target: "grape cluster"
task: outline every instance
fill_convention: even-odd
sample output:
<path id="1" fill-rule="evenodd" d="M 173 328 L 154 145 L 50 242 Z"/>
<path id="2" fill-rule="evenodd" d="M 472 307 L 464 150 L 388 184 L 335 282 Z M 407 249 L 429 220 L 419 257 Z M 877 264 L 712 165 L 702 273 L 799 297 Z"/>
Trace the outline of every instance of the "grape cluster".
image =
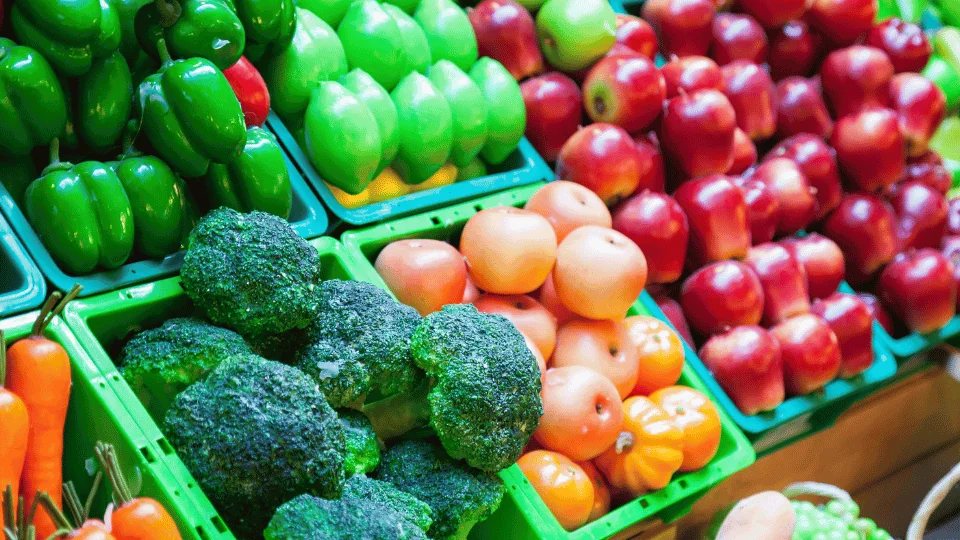
<path id="1" fill-rule="evenodd" d="M 825 505 L 817 506 L 807 501 L 791 501 L 796 514 L 796 524 L 793 535 L 791 540 L 892 540 L 891 535 L 882 529 L 878 528 L 874 520 L 859 517 L 860 510 L 858 505 L 852 501 L 834 500 Z"/>

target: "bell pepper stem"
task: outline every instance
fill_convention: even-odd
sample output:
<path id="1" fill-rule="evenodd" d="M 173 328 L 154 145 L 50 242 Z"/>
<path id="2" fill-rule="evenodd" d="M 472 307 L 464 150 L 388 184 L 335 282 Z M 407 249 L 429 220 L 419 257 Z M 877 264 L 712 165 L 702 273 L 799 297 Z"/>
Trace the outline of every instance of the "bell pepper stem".
<path id="1" fill-rule="evenodd" d="M 157 48 L 160 59 L 162 65 L 166 66 L 172 64 L 173 62 L 172 58 L 169 52 L 165 39 L 160 38 L 157 43 Z"/>
<path id="2" fill-rule="evenodd" d="M 160 15 L 160 23 L 163 28 L 168 28 L 174 25 L 179 19 L 183 9 L 177 0 L 155 0 L 156 7 Z"/>

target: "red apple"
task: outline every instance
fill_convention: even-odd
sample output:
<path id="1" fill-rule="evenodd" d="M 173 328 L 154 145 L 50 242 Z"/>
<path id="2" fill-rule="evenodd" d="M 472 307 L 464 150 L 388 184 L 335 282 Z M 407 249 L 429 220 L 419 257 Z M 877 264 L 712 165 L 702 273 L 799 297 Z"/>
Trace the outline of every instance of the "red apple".
<path id="1" fill-rule="evenodd" d="M 572 79 L 562 73 L 554 72 L 526 80 L 520 85 L 525 105 L 527 118 L 525 135 L 545 160 L 551 162 L 556 160 L 565 142 L 577 131 L 581 121 L 582 98 L 579 87 Z"/>
<path id="2" fill-rule="evenodd" d="M 603 122 L 617 125 L 632 133 L 646 130 L 661 113 L 663 100 L 666 96 L 666 89 L 663 77 L 652 61 L 644 56 L 628 57 L 603 57 L 591 68 L 583 86 L 584 106 L 589 117 L 595 122 Z"/>
<path id="3" fill-rule="evenodd" d="M 960 198 L 953 198 L 948 203 L 948 216 L 946 234 L 951 235 L 960 235 Z"/>
<path id="4" fill-rule="evenodd" d="M 918 181 L 923 183 L 943 194 L 947 194 L 952 187 L 953 177 L 952 173 L 941 163 L 933 163 L 921 161 L 919 162 L 908 162 L 904 173 L 902 182 L 913 181 Z"/>
<path id="5" fill-rule="evenodd" d="M 946 102 L 944 93 L 938 86 L 924 76 L 913 73 L 901 73 L 892 78 L 889 85 L 891 107 L 897 114 L 900 131 L 906 143 L 907 156 L 918 157 L 926 153 L 929 141 L 945 116 Z"/>
<path id="6" fill-rule="evenodd" d="M 795 162 L 787 158 L 775 157 L 764 162 L 752 172 L 750 178 L 764 183 L 772 189 L 779 202 L 779 218 L 777 226 L 777 236 L 791 235 L 808 226 L 814 219 L 816 212 L 815 190 L 811 188 L 805 176 Z"/>
<path id="7" fill-rule="evenodd" d="M 681 307 L 679 303 L 672 298 L 665 296 L 654 296 L 655 301 L 667 319 L 674 327 L 683 339 L 692 347 L 695 343 L 693 339 L 691 331 Z"/>
<path id="8" fill-rule="evenodd" d="M 807 280 L 803 265 L 785 248 L 778 244 L 769 242 L 751 247 L 744 262 L 754 270 L 760 281 L 764 292 L 764 312 L 762 322 L 765 326 L 771 326 L 795 315 L 808 312 L 810 308 L 807 289 Z"/>
<path id="9" fill-rule="evenodd" d="M 639 185 L 656 192 L 663 192 L 665 189 L 665 175 L 663 157 L 659 148 L 659 145 L 645 136 L 635 136 L 634 139 L 642 160 L 650 165 L 641 175 Z"/>
<path id="10" fill-rule="evenodd" d="M 813 32 L 805 22 L 798 20 L 792 20 L 781 27 L 772 31 L 769 40 L 768 64 L 772 78 L 776 81 L 792 76 L 810 76 L 821 54 L 822 38 Z"/>
<path id="11" fill-rule="evenodd" d="M 780 205 L 776 194 L 771 187 L 764 183 L 748 177 L 736 177 L 733 182 L 742 190 L 748 207 L 747 214 L 750 227 L 751 243 L 755 245 L 770 241 L 774 238 L 779 220 Z"/>
<path id="12" fill-rule="evenodd" d="M 693 178 L 716 173 L 724 173 L 730 169 L 733 160 L 734 136 L 737 125 L 737 115 L 731 103 L 724 94 L 715 90 L 701 90 L 690 94 L 677 96 L 667 101 L 664 110 L 661 125 L 661 148 L 665 155 L 676 162 L 683 172 Z"/>
<path id="13" fill-rule="evenodd" d="M 794 19 L 800 18 L 806 11 L 808 7 L 808 0 L 739 0 L 737 4 L 740 10 L 754 17 L 763 25 L 768 28 L 774 28 L 782 25 Z"/>
<path id="14" fill-rule="evenodd" d="M 706 263 L 745 256 L 750 246 L 750 231 L 747 219 L 747 206 L 743 193 L 728 177 L 721 175 L 712 175 L 684 183 L 674 194 L 674 198 L 686 214 L 690 231 L 688 259 L 694 268 Z"/>
<path id="15" fill-rule="evenodd" d="M 689 231 L 687 218 L 679 204 L 670 196 L 650 191 L 645 191 L 626 200 L 613 214 L 613 228 L 633 240 L 644 253 L 657 254 L 648 258 L 648 283 L 671 283 L 680 278 L 684 268 Z"/>
<path id="16" fill-rule="evenodd" d="M 785 395 L 783 367 L 779 342 L 767 330 L 758 326 L 739 326 L 727 332 L 711 337 L 700 350 L 699 357 L 720 385 L 742 413 L 749 416 L 760 412 L 773 410 L 783 402 Z"/>
<path id="17" fill-rule="evenodd" d="M 620 45 L 636 52 L 652 60 L 654 59 L 659 51 L 656 35 L 651 25 L 641 18 L 626 14 L 616 14 L 616 44 Z"/>
<path id="18" fill-rule="evenodd" d="M 927 248 L 900 253 L 883 271 L 879 279 L 878 287 L 880 299 L 887 308 L 905 323 L 906 327 L 912 331 L 925 334 L 941 329 L 948 324 L 956 312 L 957 283 L 954 277 L 954 266 L 941 252 Z"/>
<path id="19" fill-rule="evenodd" d="M 837 291 L 839 285 L 845 276 L 845 258 L 839 246 L 833 241 L 817 233 L 813 233 L 801 238 L 786 238 L 781 243 L 803 266 L 806 275 L 809 295 L 811 299 L 820 299 L 825 298 Z"/>
<path id="20" fill-rule="evenodd" d="M 563 146 L 556 162 L 556 179 L 568 180 L 584 185 L 599 195 L 609 206 L 627 197 L 637 189 L 641 174 L 651 164 L 643 162 L 635 143 L 622 128 L 609 124 L 598 123 L 583 128 L 576 132 Z"/>
<path id="21" fill-rule="evenodd" d="M 918 25 L 905 22 L 898 18 L 890 18 L 878 24 L 871 29 L 866 38 L 865 44 L 883 50 L 891 60 L 897 73 L 906 72 L 921 72 L 926 65 L 932 53 L 932 45 L 923 30 Z"/>
<path id="22" fill-rule="evenodd" d="M 727 173 L 731 175 L 738 175 L 744 173 L 751 167 L 756 164 L 758 155 L 756 146 L 743 130 L 738 127 L 735 131 L 734 148 L 734 156 L 733 163 Z"/>
<path id="23" fill-rule="evenodd" d="M 646 56 L 621 43 L 616 43 L 606 52 L 605 57 L 626 57 L 628 58 Z M 586 70 L 582 70 L 575 75 L 575 78 L 581 81 L 585 80 L 587 74 L 590 70 Z"/>
<path id="24" fill-rule="evenodd" d="M 860 45 L 855 45 L 829 53 L 821 69 L 821 82 L 824 95 L 836 118 L 840 118 L 873 107 L 886 107 L 889 102 L 889 82 L 894 73 L 893 64 L 884 52 L 878 48 Z"/>
<path id="25" fill-rule="evenodd" d="M 713 38 L 710 49 L 710 56 L 720 65 L 727 64 L 735 60 L 745 60 L 759 64 L 766 60 L 768 45 L 766 34 L 756 19 L 748 15 L 725 13 L 720 13 L 714 19 L 712 25 Z"/>
<path id="26" fill-rule="evenodd" d="M 877 297 L 870 293 L 864 292 L 857 292 L 856 295 L 866 306 L 872 317 L 881 325 L 888 334 L 893 335 L 895 328 L 893 320 L 891 316 L 882 305 Z"/>
<path id="27" fill-rule="evenodd" d="M 650 23 L 658 35 L 662 53 L 666 55 L 675 54 L 679 56 L 696 55 L 706 55 L 711 39 L 711 24 L 717 9 L 713 0 L 649 0 L 643 4 L 641 16 Z"/>
<path id="28" fill-rule="evenodd" d="M 815 189 L 816 206 L 815 221 L 823 218 L 838 205 L 843 194 L 840 179 L 837 162 L 833 150 L 818 136 L 811 134 L 798 134 L 782 141 L 769 152 L 767 158 L 782 157 L 792 160 L 799 168 L 806 178 L 811 188 Z"/>
<path id="29" fill-rule="evenodd" d="M 863 194 L 849 194 L 844 196 L 836 210 L 828 216 L 823 225 L 823 234 L 837 243 L 845 256 L 846 266 L 846 279 L 854 286 L 866 281 L 886 264 L 891 261 L 896 253 L 895 217 L 892 209 L 887 203 L 875 195 Z"/>
<path id="30" fill-rule="evenodd" d="M 867 192 L 883 192 L 902 177 L 905 166 L 905 143 L 899 127 L 897 114 L 889 109 L 871 109 L 840 119 L 836 124 L 830 142 L 835 151 L 840 169 L 852 186 L 859 190 Z"/>
<path id="31" fill-rule="evenodd" d="M 946 258 L 950 261 L 953 266 L 954 271 L 953 273 L 955 282 L 960 286 L 960 236 L 948 236 L 943 239 L 941 251 Z M 958 289 L 957 304 L 957 309 L 960 310 L 960 289 Z"/>
<path id="32" fill-rule="evenodd" d="M 740 325 L 757 325 L 763 316 L 764 294 L 760 280 L 750 267 L 740 262 L 727 260 L 711 264 L 695 272 L 684 283 L 681 290 L 680 301 L 683 311 L 692 328 L 701 335 L 707 336 L 723 332 Z"/>
<path id="33" fill-rule="evenodd" d="M 813 0 L 806 18 L 810 24 L 820 31 L 829 41 L 836 45 L 841 46 L 852 44 L 871 29 L 878 12 L 878 0 Z"/>
<path id="34" fill-rule="evenodd" d="M 776 88 L 777 118 L 777 134 L 779 138 L 785 138 L 802 133 L 814 134 L 822 138 L 828 138 L 833 131 L 833 121 L 828 110 L 818 87 L 812 80 L 801 77 L 788 77 L 777 84 Z"/>
<path id="35" fill-rule="evenodd" d="M 820 317 L 808 313 L 792 317 L 772 328 L 771 332 L 780 345 L 783 363 L 786 390 L 791 395 L 805 395 L 821 388 L 837 376 L 841 366 L 841 355 L 838 339 L 828 324 Z"/>
<path id="36" fill-rule="evenodd" d="M 498 61 L 519 81 L 542 71 L 544 66 L 543 57 L 539 47 L 534 20 L 529 11 L 513 0 L 484 0 L 469 12 L 469 19 L 475 33 L 480 57 L 490 57 Z"/>
<path id="37" fill-rule="evenodd" d="M 939 248 L 947 227 L 948 215 L 948 202 L 943 194 L 921 182 L 915 180 L 899 184 L 890 201 L 897 219 L 896 233 L 901 251 L 910 248 Z"/>
<path id="38" fill-rule="evenodd" d="M 706 89 L 723 90 L 725 84 L 721 70 L 715 61 L 707 57 L 694 55 L 681 58 L 674 56 L 660 68 L 666 84 L 667 98 L 677 97 L 681 89 L 689 94 L 699 90 Z"/>
<path id="39" fill-rule="evenodd" d="M 822 318 L 836 335 L 840 347 L 841 365 L 838 376 L 845 378 L 856 376 L 871 367 L 874 361 L 873 340 L 873 318 L 867 305 L 855 295 L 842 293 L 835 293 L 826 299 L 816 300 L 810 312 Z"/>
<path id="40" fill-rule="evenodd" d="M 758 65 L 744 60 L 738 60 L 723 66 L 721 70 L 725 81 L 724 93 L 730 101 L 736 113 L 737 126 L 741 129 L 753 140 L 764 140 L 773 135 L 777 126 L 777 106 L 775 100 L 776 89 L 768 73 Z"/>

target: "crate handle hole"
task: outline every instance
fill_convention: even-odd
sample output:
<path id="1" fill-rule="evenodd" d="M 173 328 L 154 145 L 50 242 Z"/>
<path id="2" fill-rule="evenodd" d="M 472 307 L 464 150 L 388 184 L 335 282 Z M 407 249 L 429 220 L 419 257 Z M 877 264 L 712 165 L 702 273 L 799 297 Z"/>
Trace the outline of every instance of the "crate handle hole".
<path id="1" fill-rule="evenodd" d="M 156 462 L 156 458 L 153 454 L 148 447 L 145 446 L 140 448 L 141 453 L 147 461 L 147 462 L 152 464 Z"/>
<path id="2" fill-rule="evenodd" d="M 203 540 L 209 540 L 210 538 L 206 531 L 201 527 L 197 525 L 196 530 L 197 532 L 199 537 Z"/>
<path id="3" fill-rule="evenodd" d="M 639 503 L 642 508 L 645 509 L 649 508 L 650 504 L 649 503 L 645 498 L 641 498 L 640 500 L 639 498 Z"/>
<path id="4" fill-rule="evenodd" d="M 228 529 L 220 516 L 216 516 L 211 519 L 211 523 L 212 522 L 216 530 L 220 533 L 227 533 Z"/>
<path id="5" fill-rule="evenodd" d="M 157 443 L 162 452 L 166 455 L 170 455 L 174 453 L 174 450 L 172 446 L 165 438 L 161 437 L 162 438 L 157 439 Z"/>
<path id="6" fill-rule="evenodd" d="M 681 488 L 686 489 L 688 486 L 688 484 L 685 479 L 680 479 L 678 483 Z"/>
<path id="7" fill-rule="evenodd" d="M 432 216 L 430 219 L 432 224 L 436 226 L 442 225 L 441 224 L 441 220 L 436 216 Z"/>

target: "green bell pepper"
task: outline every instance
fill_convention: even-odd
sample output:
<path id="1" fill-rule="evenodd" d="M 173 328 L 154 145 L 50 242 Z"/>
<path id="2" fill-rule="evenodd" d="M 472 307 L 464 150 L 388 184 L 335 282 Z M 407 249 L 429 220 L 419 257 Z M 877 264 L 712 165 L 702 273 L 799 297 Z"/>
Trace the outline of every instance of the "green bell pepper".
<path id="1" fill-rule="evenodd" d="M 28 155 L 34 147 L 47 144 L 59 135 L 63 129 L 67 118 L 65 97 L 57 77 L 49 63 L 35 49 L 17 45 L 7 38 L 0 38 L 0 126 L 4 127 L 0 141 L 0 157 L 15 157 Z"/>
<path id="2" fill-rule="evenodd" d="M 294 0 L 234 0 L 237 14 L 245 29 L 247 39 L 258 44 L 285 47 L 292 39 L 295 30 L 296 16 L 296 8 Z"/>
<path id="3" fill-rule="evenodd" d="M 119 50 L 131 65 L 137 62 L 138 57 L 145 54 L 141 48 L 136 34 L 135 23 L 136 16 L 139 10 L 153 0 L 113 0 L 119 16 L 121 29 L 121 37 Z"/>
<path id="4" fill-rule="evenodd" d="M 68 117 L 67 124 L 60 138 L 62 148 L 76 149 L 82 146 L 90 149 L 98 153 L 102 153 L 116 146 L 123 132 L 131 112 L 133 92 L 132 75 L 125 59 L 119 51 L 115 51 L 109 56 L 95 62 L 91 70 L 86 74 L 70 81 L 61 81 L 67 99 Z"/>
<path id="5" fill-rule="evenodd" d="M 110 269 L 119 267 L 128 260 L 134 245 L 134 220 L 130 201 L 117 174 L 104 163 L 93 161 L 83 162 L 75 166 L 59 160 L 59 141 L 55 138 L 51 145 L 51 164 L 26 188 L 23 207 L 29 221 L 51 255 L 64 270 L 73 274 L 86 274 L 100 267 Z"/>
<path id="6" fill-rule="evenodd" d="M 246 37 L 244 27 L 237 15 L 231 0 L 178 0 L 155 0 L 138 11 L 135 21 L 135 29 L 140 45 L 146 53 L 157 59 L 164 60 L 156 45 L 161 38 L 165 40 L 170 54 L 177 58 L 199 57 L 209 60 L 222 70 L 232 66 L 243 54 Z"/>
<path id="7" fill-rule="evenodd" d="M 202 183 L 209 209 L 225 206 L 241 212 L 264 211 L 286 219 L 290 216 L 292 201 L 292 191 L 289 174 L 282 150 L 273 135 L 260 127 L 251 127 L 247 132 L 246 145 L 240 157 L 228 165 L 212 164 Z"/>
<path id="8" fill-rule="evenodd" d="M 135 153 L 121 157 L 119 161 L 107 164 L 116 174 L 131 202 L 136 251 L 147 258 L 161 258 L 178 251 L 193 225 L 184 181 L 178 177 L 170 167 L 157 157 Z"/>
<path id="9" fill-rule="evenodd" d="M 121 27 L 119 13 L 110 0 L 29 0 L 15 2 L 11 12 L 11 23 L 14 33 L 21 42 L 40 51 L 55 68 L 69 76 L 79 76 L 89 71 L 95 59 L 104 57 L 119 48 L 121 40 Z"/>
<path id="10" fill-rule="evenodd" d="M 137 109 L 133 118 L 140 118 L 140 133 L 146 136 L 155 154 L 172 167 L 177 173 L 186 178 L 195 178 L 205 175 L 211 162 L 230 163 L 241 154 L 246 140 L 246 129 L 240 104 L 223 73 L 210 61 L 200 58 L 172 61 L 167 53 L 165 44 L 161 39 L 160 47 L 163 64 L 158 72 L 146 78 L 139 86 L 135 102 Z"/>

